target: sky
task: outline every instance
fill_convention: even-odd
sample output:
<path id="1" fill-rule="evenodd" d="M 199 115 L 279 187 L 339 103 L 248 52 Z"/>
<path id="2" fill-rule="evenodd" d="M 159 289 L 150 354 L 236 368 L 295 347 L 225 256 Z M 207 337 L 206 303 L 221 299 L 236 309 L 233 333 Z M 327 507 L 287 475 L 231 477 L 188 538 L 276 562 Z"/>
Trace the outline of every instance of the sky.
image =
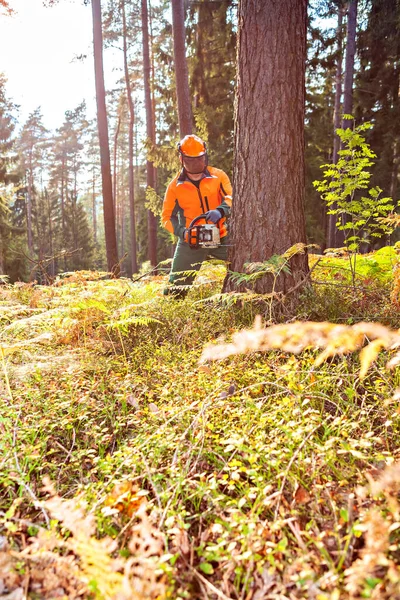
<path id="1" fill-rule="evenodd" d="M 10 4 L 16 11 L 15 16 L 9 17 L 0 13 L 0 72 L 4 73 L 8 81 L 6 88 L 7 96 L 15 103 L 20 105 L 19 122 L 23 123 L 31 112 L 40 105 L 42 109 L 43 121 L 47 128 L 54 130 L 62 125 L 65 111 L 74 109 L 84 98 L 88 106 L 88 117 L 95 117 L 95 91 L 92 48 L 92 23 L 91 6 L 84 6 L 83 0 L 60 0 L 59 4 L 50 8 L 43 7 L 43 0 L 10 0 Z M 106 68 L 106 79 L 112 79 L 112 65 L 108 64 Z M 84 61 L 74 60 L 75 56 L 88 55 Z M 106 80 L 106 86 L 113 83 Z"/>

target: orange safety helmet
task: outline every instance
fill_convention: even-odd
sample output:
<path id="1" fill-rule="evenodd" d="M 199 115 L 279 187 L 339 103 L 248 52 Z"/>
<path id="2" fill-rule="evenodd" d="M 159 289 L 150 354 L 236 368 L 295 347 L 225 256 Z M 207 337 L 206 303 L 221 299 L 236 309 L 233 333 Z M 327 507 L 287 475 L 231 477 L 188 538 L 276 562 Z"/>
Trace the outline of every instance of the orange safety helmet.
<path id="1" fill-rule="evenodd" d="M 195 135 L 187 135 L 177 144 L 178 151 L 183 157 L 198 158 L 203 156 L 207 154 L 207 150 L 206 143 L 199 137 Z"/>

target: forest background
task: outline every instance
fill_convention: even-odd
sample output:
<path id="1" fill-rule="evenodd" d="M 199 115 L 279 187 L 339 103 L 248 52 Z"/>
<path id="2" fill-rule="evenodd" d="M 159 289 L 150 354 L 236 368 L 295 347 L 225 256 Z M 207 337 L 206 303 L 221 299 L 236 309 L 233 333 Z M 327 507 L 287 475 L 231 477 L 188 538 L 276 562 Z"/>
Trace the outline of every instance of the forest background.
<path id="1" fill-rule="evenodd" d="M 104 52 L 120 57 L 121 82 L 107 94 L 111 158 L 108 198 L 114 196 L 118 250 L 123 274 L 144 271 L 132 279 L 111 276 L 102 209 L 98 130 L 84 102 L 68 111 L 56 131 L 49 131 L 39 108 L 22 121 L 2 79 L 0 120 L 1 240 L 2 274 L 13 282 L 0 285 L 0 391 L 0 596 L 6 600 L 73 598 L 112 600 L 189 598 L 195 600 L 347 600 L 400 598 L 400 445 L 399 372 L 400 276 L 398 248 L 377 219 L 397 203 L 399 172 L 399 1 L 310 2 L 307 31 L 308 47 L 306 89 L 306 201 L 307 239 L 323 248 L 344 245 L 327 214 L 324 188 L 341 180 L 336 197 L 362 226 L 371 217 L 380 237 L 347 239 L 349 252 L 338 249 L 318 255 L 308 248 L 303 230 L 303 77 L 307 1 L 202 0 L 186 2 L 186 54 L 195 129 L 210 145 L 210 162 L 232 174 L 236 188 L 231 225 L 233 257 L 238 264 L 227 279 L 225 265 L 205 263 L 185 301 L 162 294 L 167 274 L 153 272 L 150 266 L 172 255 L 174 241 L 156 225 L 166 183 L 178 167 L 175 143 L 182 134 L 182 107 L 175 80 L 183 71 L 177 67 L 169 2 L 102 2 L 104 45 Z M 340 153 L 334 130 L 344 112 L 353 112 L 356 121 L 340 135 L 354 144 L 351 153 Z M 272 43 L 263 46 L 254 34 L 254 21 Z M 261 75 L 274 72 L 281 79 L 276 87 Z M 0 0 L 4 13 L 18 4 Z M 249 117 L 252 127 L 233 134 Z M 265 55 L 274 44 L 286 50 Z M 236 68 L 239 81 L 233 115 Z M 78 269 L 61 278 L 56 273 Z"/>
<path id="2" fill-rule="evenodd" d="M 18 110 L 7 93 L 7 82 L 3 76 L 0 81 L 0 269 L 11 281 L 52 278 L 59 272 L 80 269 L 107 269 L 101 189 L 100 160 L 97 124 L 87 113 L 85 99 L 65 113 L 65 119 L 55 131 L 49 131 L 39 106 L 24 122 L 18 121 Z M 107 103 L 117 244 L 123 274 L 130 275 L 149 261 L 148 211 L 152 211 L 158 220 L 163 195 L 167 184 L 178 168 L 176 149 L 179 131 L 170 2 L 153 2 L 149 4 L 147 28 L 149 32 L 151 109 L 154 123 L 152 135 L 146 129 L 143 65 L 143 15 L 137 2 L 119 3 L 111 0 L 103 5 L 104 51 L 120 57 L 121 80 L 107 95 Z M 377 156 L 372 182 L 396 200 L 398 190 L 399 166 L 399 8 L 398 3 L 386 0 L 364 0 L 358 3 L 353 93 L 353 112 L 357 123 L 372 121 L 373 127 L 367 134 L 367 139 Z M 217 2 L 193 1 L 186 3 L 186 51 L 195 130 L 208 144 L 211 164 L 223 169 L 232 177 L 237 13 L 237 4 L 231 0 Z M 335 245 L 329 238 L 327 207 L 311 183 L 320 176 L 320 165 L 333 161 L 334 145 L 334 118 L 337 111 L 338 84 L 344 80 L 344 60 L 346 49 L 347 2 L 311 1 L 308 10 L 308 41 L 306 73 L 306 222 L 308 243 L 318 243 L 322 249 Z M 134 208 L 136 228 L 134 245 L 130 221 L 129 174 L 129 122 L 133 114 Z M 151 262 L 159 262 L 172 256 L 174 241 L 169 234 L 157 227 L 157 256 Z M 152 166 L 154 182 L 148 189 L 148 158 Z M 127 90 L 127 71 L 132 97 L 131 112 Z M 134 246 L 138 256 L 131 260 Z M 338 95 L 342 102 L 343 84 Z"/>

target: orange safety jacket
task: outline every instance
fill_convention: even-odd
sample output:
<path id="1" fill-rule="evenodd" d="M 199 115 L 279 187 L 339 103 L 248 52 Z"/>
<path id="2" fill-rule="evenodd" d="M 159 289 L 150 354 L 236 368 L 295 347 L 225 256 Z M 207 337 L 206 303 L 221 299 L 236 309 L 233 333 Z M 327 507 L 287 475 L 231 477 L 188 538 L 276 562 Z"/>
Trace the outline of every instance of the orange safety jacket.
<path id="1" fill-rule="evenodd" d="M 226 218 L 230 214 L 232 197 L 232 188 L 229 178 L 224 171 L 213 167 L 207 167 L 199 184 L 199 188 L 190 180 L 184 169 L 169 184 L 165 194 L 162 212 L 162 225 L 170 232 L 181 238 L 184 229 L 188 227 L 193 219 L 210 210 L 217 209 L 221 212 L 221 219 L 218 223 L 221 239 L 227 235 Z M 202 220 L 195 224 L 203 224 L 206 222 Z"/>

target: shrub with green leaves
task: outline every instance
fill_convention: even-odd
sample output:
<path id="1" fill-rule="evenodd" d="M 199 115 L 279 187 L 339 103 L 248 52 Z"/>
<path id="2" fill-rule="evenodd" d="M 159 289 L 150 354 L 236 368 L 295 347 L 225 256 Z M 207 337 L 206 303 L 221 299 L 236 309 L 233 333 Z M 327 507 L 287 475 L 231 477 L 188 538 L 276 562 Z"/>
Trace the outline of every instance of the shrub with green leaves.
<path id="1" fill-rule="evenodd" d="M 370 242 L 372 238 L 378 238 L 391 233 L 394 228 L 388 224 L 377 220 L 385 217 L 395 209 L 395 204 L 391 198 L 382 196 L 383 191 L 379 186 L 369 188 L 371 173 L 369 169 L 373 166 L 376 155 L 371 149 L 362 133 L 373 127 L 369 121 L 360 125 L 336 130 L 337 134 L 341 140 L 342 148 L 338 153 L 340 158 L 336 164 L 325 164 L 320 167 L 324 170 L 324 179 L 312 182 L 329 208 L 328 214 L 337 215 L 336 225 L 339 230 L 344 232 L 346 246 L 350 254 L 350 263 L 354 282 L 355 272 L 356 254 L 362 242 Z M 344 114 L 344 118 L 353 120 L 352 116 Z"/>

